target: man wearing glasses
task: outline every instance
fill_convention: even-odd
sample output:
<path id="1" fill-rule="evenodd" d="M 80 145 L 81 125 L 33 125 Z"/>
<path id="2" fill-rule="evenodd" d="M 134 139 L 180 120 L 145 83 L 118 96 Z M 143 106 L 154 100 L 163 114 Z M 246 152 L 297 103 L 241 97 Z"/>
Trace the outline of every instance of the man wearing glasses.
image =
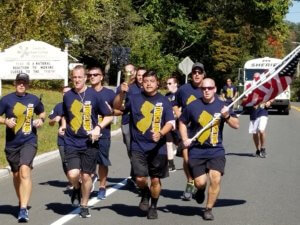
<path id="1" fill-rule="evenodd" d="M 190 103 L 203 96 L 200 88 L 203 80 L 206 74 L 202 63 L 197 62 L 193 64 L 191 74 L 191 82 L 186 84 L 182 85 L 177 92 L 176 97 L 176 102 L 174 107 L 173 108 L 177 118 L 179 118 L 181 114 L 181 113 Z M 183 200 L 191 200 L 194 189 L 193 179 L 192 178 L 189 171 L 187 161 L 188 163 L 188 152 L 186 148 L 182 150 L 183 162 L 183 166 L 185 174 L 187 178 L 187 182 L 185 190 L 182 195 Z M 176 150 L 180 152 L 180 149 Z"/>
<path id="2" fill-rule="evenodd" d="M 102 134 L 99 140 L 99 149 L 97 157 L 98 170 L 99 182 L 99 190 L 97 196 L 97 198 L 102 200 L 106 199 L 106 184 L 108 173 L 108 166 L 111 166 L 111 163 L 109 159 L 109 152 L 111 141 L 111 134 L 110 136 L 111 128 L 111 123 L 110 123 L 106 127 L 102 129 L 101 134 Z M 90 67 L 87 75 L 92 87 L 97 93 L 97 94 L 101 96 L 105 102 L 112 109 L 113 105 L 113 101 L 115 97 L 115 92 L 107 88 L 102 86 L 104 76 L 103 71 L 100 67 Z M 98 115 L 98 124 L 103 120 L 103 115 Z M 112 122 L 113 117 L 111 117 L 111 122 Z"/>
<path id="3" fill-rule="evenodd" d="M 216 97 L 216 88 L 214 80 L 208 78 L 204 78 L 201 88 L 204 96 L 199 99 L 195 100 L 186 107 L 179 119 L 179 127 L 181 136 L 185 147 L 189 148 L 188 156 L 189 158 L 188 164 L 197 190 L 195 197 L 197 203 L 202 204 L 205 198 L 205 190 L 208 179 L 209 181 L 208 196 L 205 210 L 203 216 L 204 220 L 214 220 L 212 209 L 216 201 L 220 191 L 221 176 L 224 174 L 225 162 L 225 150 L 222 144 L 222 133 L 225 121 L 230 127 L 237 129 L 239 126 L 239 121 L 235 114 L 227 107 L 223 101 Z M 195 134 L 209 123 L 214 117 L 217 117 L 216 121 L 192 142 L 191 139 Z M 190 124 L 190 126 L 186 126 L 186 124 Z"/>
<path id="4" fill-rule="evenodd" d="M 124 67 L 124 83 L 125 83 L 129 86 L 129 90 L 126 94 L 124 102 L 126 104 L 128 101 L 128 97 L 135 94 L 140 94 L 142 90 L 143 75 L 146 71 L 146 69 L 145 68 L 141 68 L 135 69 L 134 65 L 130 64 L 129 64 Z M 129 119 L 130 121 L 129 116 L 130 118 L 129 112 L 124 112 L 122 116 L 121 127 L 122 132 L 123 136 L 123 141 L 126 146 L 127 152 L 129 159 L 131 159 L 130 142 L 131 134 L 130 136 Z M 131 179 L 128 179 L 128 183 L 133 186 L 135 186 L 135 179 L 133 175 L 133 171 L 131 166 L 131 170 L 130 173 Z M 117 95 L 114 101 L 114 108 L 116 108 L 116 102 L 119 102 L 119 94 L 121 91 L 120 85 L 117 89 Z"/>
<path id="5" fill-rule="evenodd" d="M 32 177 L 31 179 L 32 163 L 37 151 L 37 129 L 43 125 L 45 118 L 44 106 L 38 97 L 27 92 L 29 85 L 29 75 L 24 73 L 17 74 L 14 84 L 16 91 L 3 97 L 0 101 L 0 124 L 4 124 L 6 127 L 6 137 L 5 154 L 13 174 L 13 181 L 19 202 L 20 210 L 18 216 L 18 222 L 29 222 L 28 209 L 27 209 L 32 190 Z M 34 119 L 34 114 L 38 115 L 38 119 Z M 5 113 L 5 118 L 1 116 Z"/>

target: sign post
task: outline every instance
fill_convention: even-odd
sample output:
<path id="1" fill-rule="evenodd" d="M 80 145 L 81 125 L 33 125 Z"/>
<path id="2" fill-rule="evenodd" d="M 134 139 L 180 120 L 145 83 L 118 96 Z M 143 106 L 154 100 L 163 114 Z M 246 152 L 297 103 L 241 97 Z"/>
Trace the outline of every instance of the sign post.
<path id="1" fill-rule="evenodd" d="M 179 63 L 178 68 L 184 73 L 186 77 L 185 78 L 185 83 L 187 83 L 188 77 L 188 76 L 190 73 L 192 69 L 192 67 L 194 63 L 189 57 L 186 57 L 185 59 L 180 62 L 182 63 Z"/>

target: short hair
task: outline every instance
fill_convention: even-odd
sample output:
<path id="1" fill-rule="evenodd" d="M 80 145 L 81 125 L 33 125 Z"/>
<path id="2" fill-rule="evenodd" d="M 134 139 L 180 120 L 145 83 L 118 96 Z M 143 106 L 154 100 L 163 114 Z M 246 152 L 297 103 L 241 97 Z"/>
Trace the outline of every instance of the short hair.
<path id="1" fill-rule="evenodd" d="M 101 72 L 104 77 L 104 74 L 105 76 L 104 71 L 101 66 L 94 66 L 87 68 L 88 71 L 92 70 L 96 70 L 96 69 L 101 71 Z"/>
<path id="2" fill-rule="evenodd" d="M 82 69 L 83 71 L 84 69 L 84 73 L 86 76 L 86 67 L 85 66 L 81 64 L 82 65 L 77 65 L 72 69 L 72 73 L 71 73 L 73 76 L 73 71 Z"/>
<path id="3" fill-rule="evenodd" d="M 147 71 L 147 72 L 143 74 L 143 79 L 146 77 L 152 77 L 152 76 L 156 78 L 157 82 L 158 81 L 158 77 L 155 71 L 151 70 Z"/>
<path id="4" fill-rule="evenodd" d="M 178 81 L 177 77 L 173 76 L 170 77 L 166 79 L 168 80 L 171 79 L 173 79 L 174 83 L 177 83 L 178 85 Z"/>

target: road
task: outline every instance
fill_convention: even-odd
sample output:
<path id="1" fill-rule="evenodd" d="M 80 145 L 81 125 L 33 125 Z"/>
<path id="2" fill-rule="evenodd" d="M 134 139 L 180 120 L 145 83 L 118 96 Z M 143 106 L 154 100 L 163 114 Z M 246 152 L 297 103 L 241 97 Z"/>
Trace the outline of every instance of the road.
<path id="1" fill-rule="evenodd" d="M 96 201 L 94 192 L 91 201 L 91 218 L 83 219 L 78 216 L 70 204 L 69 192 L 65 190 L 66 180 L 62 171 L 59 159 L 54 159 L 35 167 L 33 171 L 34 188 L 30 204 L 30 224 L 36 225 L 47 224 L 107 224 L 111 225 L 166 224 L 178 225 L 187 224 L 202 224 L 206 223 L 220 225 L 300 225 L 300 181 L 299 177 L 300 171 L 299 131 L 300 127 L 300 108 L 292 108 L 289 116 L 279 115 L 270 115 L 267 133 L 267 158 L 263 159 L 252 156 L 255 151 L 251 137 L 248 132 L 249 115 L 240 115 L 240 130 L 230 129 L 227 125 L 224 131 L 224 143 L 227 153 L 227 162 L 225 174 L 222 181 L 221 193 L 214 209 L 215 220 L 211 222 L 203 221 L 202 214 L 203 204 L 199 205 L 194 201 L 182 201 L 180 197 L 185 186 L 185 180 L 183 175 L 181 158 L 176 157 L 176 166 L 178 170 L 162 181 L 163 189 L 159 202 L 159 219 L 154 221 L 147 220 L 142 212 L 138 209 L 139 197 L 135 190 L 128 187 L 125 180 L 129 173 L 128 161 L 124 146 L 120 135 L 113 137 L 111 152 L 112 167 L 110 167 L 108 196 L 106 200 Z M 14 191 L 11 177 L 0 178 L 0 218 L 1 224 L 17 224 L 16 217 L 18 212 L 17 201 Z"/>

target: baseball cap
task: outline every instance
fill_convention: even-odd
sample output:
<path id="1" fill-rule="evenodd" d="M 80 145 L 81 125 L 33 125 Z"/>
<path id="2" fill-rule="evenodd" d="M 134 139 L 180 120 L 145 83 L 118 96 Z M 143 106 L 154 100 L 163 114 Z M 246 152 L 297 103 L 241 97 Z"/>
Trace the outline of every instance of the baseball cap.
<path id="1" fill-rule="evenodd" d="M 192 69 L 193 70 L 197 68 L 199 68 L 204 71 L 205 71 L 204 66 L 202 63 L 198 62 L 197 62 L 193 64 Z"/>
<path id="2" fill-rule="evenodd" d="M 17 74 L 15 81 L 16 79 L 16 81 L 20 81 L 21 80 L 27 82 L 25 83 L 29 83 L 29 75 L 25 73 L 21 73 Z"/>

